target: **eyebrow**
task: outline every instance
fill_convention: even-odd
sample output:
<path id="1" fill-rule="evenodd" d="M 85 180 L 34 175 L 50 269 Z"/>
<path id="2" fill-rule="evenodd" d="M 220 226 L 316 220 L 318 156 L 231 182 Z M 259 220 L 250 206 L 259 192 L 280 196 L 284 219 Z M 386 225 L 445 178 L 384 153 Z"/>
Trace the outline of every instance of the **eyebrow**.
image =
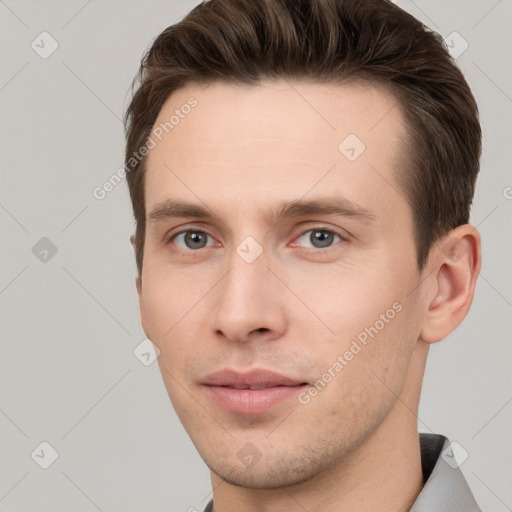
<path id="1" fill-rule="evenodd" d="M 369 224 L 376 220 L 376 216 L 367 209 L 341 196 L 325 196 L 310 200 L 303 200 L 281 201 L 270 215 L 271 222 L 280 219 L 298 217 L 309 215 L 336 215 L 355 219 Z M 219 221 L 223 223 L 222 219 L 207 208 L 200 205 L 173 199 L 169 199 L 154 206 L 146 218 L 150 222 L 157 222 L 166 219 L 192 217 Z"/>

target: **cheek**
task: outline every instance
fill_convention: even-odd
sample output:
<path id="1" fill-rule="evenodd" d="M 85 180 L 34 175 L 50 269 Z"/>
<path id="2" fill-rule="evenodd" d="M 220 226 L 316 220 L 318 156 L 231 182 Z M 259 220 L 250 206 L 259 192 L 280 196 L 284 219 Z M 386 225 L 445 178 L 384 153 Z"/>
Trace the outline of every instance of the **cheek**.
<path id="1" fill-rule="evenodd" d="M 177 378 L 180 383 L 188 382 L 187 369 L 187 364 L 200 358 L 206 342 L 210 339 L 207 330 L 208 313 L 214 305 L 208 302 L 208 290 L 212 288 L 211 280 L 205 276 L 186 276 L 178 270 L 174 269 L 167 272 L 147 273 L 143 291 L 143 305 L 146 331 L 152 341 L 160 350 L 158 361 L 168 389 L 170 393 L 178 385 L 171 375 Z"/>
<path id="2" fill-rule="evenodd" d="M 413 305 L 396 301 L 380 310 L 378 315 L 368 320 L 367 325 L 352 338 L 350 352 L 355 351 L 360 347 L 360 351 L 353 358 L 352 366 L 347 367 L 348 378 L 362 381 L 361 392 L 369 403 L 379 401 L 393 401 L 401 394 L 402 388 L 407 378 L 407 374 L 417 338 L 417 327 L 414 319 L 416 314 Z"/>
<path id="3" fill-rule="evenodd" d="M 324 345 L 321 356 L 317 359 L 318 379 L 313 385 L 318 390 L 305 407 L 311 407 L 310 412 L 323 424 L 322 428 L 338 428 L 340 424 L 356 426 L 370 430 L 382 421 L 402 392 L 405 383 L 414 345 L 414 327 L 407 317 L 407 312 L 404 307 L 387 323 L 382 324 L 374 320 L 354 336 L 350 334 L 339 336 L 329 349 Z M 308 397 L 303 397 L 303 404 Z"/>
<path id="4" fill-rule="evenodd" d="M 406 276 L 393 275 L 389 272 L 358 273 L 354 268 L 353 272 L 340 273 L 329 279 L 315 279 L 316 288 L 309 283 L 303 287 L 306 302 L 313 305 L 324 323 L 331 331 L 325 339 L 324 343 L 314 343 L 317 374 L 322 375 L 326 373 L 344 376 L 337 380 L 340 394 L 349 393 L 356 389 L 359 394 L 363 388 L 376 386 L 381 388 L 387 384 L 396 391 L 405 377 L 409 361 L 417 339 L 418 310 L 408 293 L 409 287 L 406 281 Z M 298 320 L 304 333 L 312 332 L 313 323 L 323 326 L 312 315 L 307 326 L 304 320 Z M 313 343 L 306 334 L 302 341 L 307 345 Z"/>
<path id="5" fill-rule="evenodd" d="M 402 279 L 397 277 L 393 280 L 384 278 L 386 272 L 373 269 L 364 269 L 353 267 L 340 266 L 320 271 L 315 271 L 309 275 L 303 274 L 297 279 L 290 276 L 289 282 L 293 283 L 293 288 L 306 306 L 310 306 L 310 312 L 317 313 L 289 320 L 293 323 L 297 322 L 301 323 L 307 321 L 312 325 L 317 322 L 321 328 L 320 320 L 329 330 L 333 338 L 343 340 L 351 339 L 361 334 L 361 339 L 369 335 L 368 330 L 375 334 L 375 326 L 380 333 L 399 316 L 405 296 L 403 290 Z"/>
<path id="6" fill-rule="evenodd" d="M 150 269 L 150 265 L 146 265 L 148 269 L 143 276 L 142 310 L 146 323 L 155 341 L 163 341 L 170 337 L 178 329 L 180 325 L 193 310 L 205 292 L 206 286 L 196 284 L 201 282 L 201 278 L 194 279 L 194 284 L 190 285 L 190 280 L 184 279 L 179 270 L 171 269 L 164 271 Z"/>

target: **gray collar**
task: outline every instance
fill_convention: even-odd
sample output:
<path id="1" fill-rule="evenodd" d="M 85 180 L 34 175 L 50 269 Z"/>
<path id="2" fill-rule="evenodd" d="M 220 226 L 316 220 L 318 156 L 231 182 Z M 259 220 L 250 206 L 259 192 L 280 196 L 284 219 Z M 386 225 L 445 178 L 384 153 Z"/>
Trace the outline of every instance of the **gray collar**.
<path id="1" fill-rule="evenodd" d="M 425 484 L 409 512 L 481 512 L 465 479 L 455 459 L 450 441 L 444 435 L 420 433 L 420 440 L 422 467 Z"/>

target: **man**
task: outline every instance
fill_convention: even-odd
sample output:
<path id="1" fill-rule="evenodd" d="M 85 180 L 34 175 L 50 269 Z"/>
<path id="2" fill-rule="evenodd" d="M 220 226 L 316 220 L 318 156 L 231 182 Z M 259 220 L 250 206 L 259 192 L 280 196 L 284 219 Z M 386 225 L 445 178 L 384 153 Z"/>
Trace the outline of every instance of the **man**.
<path id="1" fill-rule="evenodd" d="M 481 262 L 479 232 L 467 222 L 482 150 L 477 107 L 469 87 L 437 36 L 391 2 L 380 0 L 211 0 L 196 7 L 184 20 L 161 33 L 143 59 L 137 89 L 126 114 L 127 137 L 126 168 L 136 223 L 134 245 L 138 270 L 137 286 L 143 330 L 160 351 L 159 364 L 170 399 L 183 425 L 211 473 L 213 496 L 205 511 L 427 511 L 479 511 L 460 469 L 445 460 L 453 456 L 448 439 L 438 434 L 418 434 L 417 415 L 422 380 L 429 346 L 445 338 L 462 322 L 470 307 Z"/>

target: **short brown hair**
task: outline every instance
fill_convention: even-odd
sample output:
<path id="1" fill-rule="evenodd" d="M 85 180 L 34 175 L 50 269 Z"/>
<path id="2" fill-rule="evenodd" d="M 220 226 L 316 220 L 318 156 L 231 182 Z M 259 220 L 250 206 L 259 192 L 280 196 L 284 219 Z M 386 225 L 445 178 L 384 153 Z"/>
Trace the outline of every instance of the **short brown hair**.
<path id="1" fill-rule="evenodd" d="M 257 85 L 264 79 L 281 78 L 312 79 L 321 83 L 340 83 L 356 80 L 387 87 L 399 101 L 406 116 L 408 135 L 407 150 L 402 162 L 399 180 L 413 213 L 418 269 L 423 269 L 432 245 L 450 230 L 468 222 L 481 153 L 481 133 L 477 105 L 467 82 L 445 47 L 440 35 L 430 30 L 415 18 L 388 0 L 210 0 L 197 6 L 180 22 L 165 29 L 154 41 L 143 57 L 139 71 L 132 84 L 138 87 L 125 114 L 126 147 L 125 166 L 136 225 L 134 242 L 138 272 L 142 274 L 145 231 L 144 175 L 146 158 L 132 158 L 146 143 L 163 104 L 172 92 L 188 83 L 206 84 L 215 81 Z"/>

